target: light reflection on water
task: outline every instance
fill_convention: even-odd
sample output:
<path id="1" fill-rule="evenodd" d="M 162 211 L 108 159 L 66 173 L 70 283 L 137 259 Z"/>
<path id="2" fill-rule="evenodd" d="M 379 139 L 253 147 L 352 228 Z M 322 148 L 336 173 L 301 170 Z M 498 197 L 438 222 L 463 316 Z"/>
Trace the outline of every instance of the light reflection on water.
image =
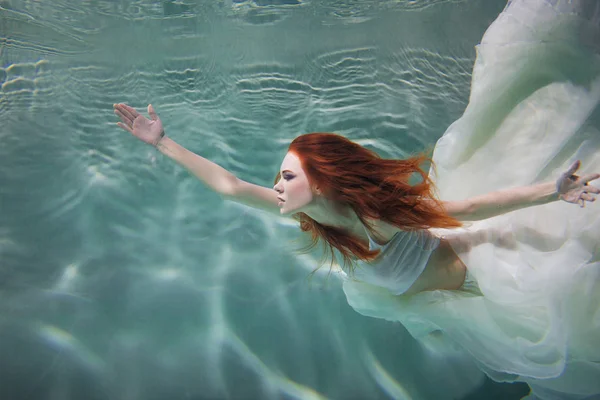
<path id="1" fill-rule="evenodd" d="M 290 139 L 302 132 L 335 130 L 387 156 L 399 157 L 430 147 L 466 106 L 475 45 L 504 5 L 503 1 L 464 0 L 412 1 L 214 1 L 46 1 L 0 0 L 0 161 L 0 312 L 2 391 L 9 398 L 113 399 L 290 398 L 386 398 L 417 399 L 461 397 L 479 380 L 456 371 L 456 364 L 441 361 L 417 346 L 400 325 L 361 317 L 347 305 L 336 274 L 328 275 L 326 266 L 308 281 L 308 273 L 318 264 L 319 254 L 296 256 L 298 232 L 293 222 L 228 202 L 205 190 L 194 178 L 117 128 L 111 104 L 122 101 L 144 110 L 152 102 L 174 140 L 227 168 L 243 179 L 269 186 Z M 492 387 L 500 398 L 511 389 Z"/>

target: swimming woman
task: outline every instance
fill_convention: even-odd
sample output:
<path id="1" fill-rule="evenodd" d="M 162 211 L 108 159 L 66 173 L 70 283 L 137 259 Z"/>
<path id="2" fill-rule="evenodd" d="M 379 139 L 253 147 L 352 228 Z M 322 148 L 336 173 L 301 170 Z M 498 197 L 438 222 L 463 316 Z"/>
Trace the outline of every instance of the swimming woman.
<path id="1" fill-rule="evenodd" d="M 384 272 L 380 267 L 376 273 L 388 275 L 370 277 L 362 267 L 359 271 L 366 281 L 378 282 L 396 294 L 414 294 L 425 290 L 458 289 L 463 285 L 467 269 L 446 239 L 439 240 L 425 232 L 431 228 L 452 228 L 461 226 L 461 221 L 476 221 L 524 208 L 560 200 L 584 207 L 586 203 L 594 202 L 600 189 L 588 183 L 600 178 L 598 173 L 579 176 L 575 174 L 581 163 L 577 161 L 555 181 L 499 191 L 459 201 L 440 201 L 434 197 L 432 184 L 420 165 L 426 159 L 422 156 L 406 160 L 384 160 L 373 152 L 339 135 L 323 133 L 312 133 L 299 136 L 291 144 L 282 162 L 274 188 L 263 187 L 242 180 L 218 165 L 184 148 L 165 134 L 161 121 L 151 105 L 148 106 L 149 120 L 127 104 L 114 104 L 114 112 L 121 120 L 118 125 L 146 143 L 152 145 L 195 175 L 208 187 L 225 198 L 250 206 L 284 215 L 295 215 L 300 219 L 302 230 L 310 232 L 315 239 L 320 238 L 341 253 L 347 264 L 352 265 L 353 258 L 375 263 L 380 252 L 368 248 L 388 245 L 392 239 L 413 230 L 411 241 L 419 241 L 420 254 L 413 254 L 411 274 L 407 273 L 407 260 L 397 260 L 412 251 L 405 246 L 393 256 L 397 259 L 386 263 L 403 266 L 403 271 L 393 271 L 390 264 Z M 409 185 L 408 178 L 413 174 L 419 174 L 423 180 L 419 185 Z M 429 251 L 422 251 L 425 241 Z M 390 258 L 389 249 L 384 256 Z"/>
<path id="2" fill-rule="evenodd" d="M 183 148 L 164 133 L 163 126 L 152 106 L 148 106 L 149 120 L 126 104 L 115 104 L 119 126 L 187 168 L 209 188 L 231 200 L 298 219 L 302 230 L 310 233 L 314 244 L 320 240 L 341 255 L 343 289 L 350 306 L 365 316 L 399 322 L 424 346 L 464 351 L 493 381 L 527 383 L 531 389 L 530 399 L 556 400 L 600 398 L 600 212 L 597 202 L 600 161 L 600 47 L 600 2 L 594 1 L 512 0 L 485 34 L 477 49 L 468 107 L 460 119 L 454 122 L 437 142 L 431 160 L 434 166 L 427 175 L 421 166 L 430 160 L 423 156 L 400 160 L 387 160 L 340 135 L 319 133 L 302 135 L 293 140 L 283 160 L 273 189 L 242 181 L 218 165 Z"/>

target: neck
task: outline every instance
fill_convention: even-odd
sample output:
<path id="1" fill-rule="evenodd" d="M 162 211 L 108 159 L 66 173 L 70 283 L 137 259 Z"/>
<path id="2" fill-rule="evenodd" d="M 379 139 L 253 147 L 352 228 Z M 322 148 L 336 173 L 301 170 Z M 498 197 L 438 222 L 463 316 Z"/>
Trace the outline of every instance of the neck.
<path id="1" fill-rule="evenodd" d="M 364 239 L 366 236 L 363 225 L 357 215 L 351 207 L 339 207 L 328 201 L 324 200 L 315 204 L 315 206 L 308 210 L 304 211 L 308 216 L 320 224 L 327 226 L 331 226 L 345 230 L 356 236 Z"/>

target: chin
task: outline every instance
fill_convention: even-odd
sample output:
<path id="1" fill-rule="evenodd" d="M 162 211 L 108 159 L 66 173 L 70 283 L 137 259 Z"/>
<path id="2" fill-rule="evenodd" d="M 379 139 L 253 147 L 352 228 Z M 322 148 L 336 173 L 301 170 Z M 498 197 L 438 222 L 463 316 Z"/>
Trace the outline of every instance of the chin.
<path id="1" fill-rule="evenodd" d="M 285 205 L 283 205 L 280 209 L 280 214 L 285 215 L 291 214 L 292 213 L 297 211 L 293 209 L 290 210 L 286 205 Z"/>
<path id="2" fill-rule="evenodd" d="M 282 207 L 280 210 L 280 212 L 282 215 L 286 215 L 290 213 L 285 207 Z"/>

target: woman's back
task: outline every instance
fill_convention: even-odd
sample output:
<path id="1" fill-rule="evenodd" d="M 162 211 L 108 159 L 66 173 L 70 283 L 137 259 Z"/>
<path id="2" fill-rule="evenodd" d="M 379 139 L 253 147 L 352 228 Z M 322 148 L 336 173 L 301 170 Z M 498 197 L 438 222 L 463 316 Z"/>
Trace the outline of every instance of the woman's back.
<path id="1" fill-rule="evenodd" d="M 353 273 L 354 278 L 385 288 L 398 295 L 405 293 L 417 280 L 424 270 L 431 255 L 439 245 L 440 240 L 425 230 L 415 231 L 406 231 L 398 230 L 386 244 L 380 245 L 369 235 L 365 227 L 368 237 L 370 250 L 377 250 L 381 251 L 376 259 L 368 263 L 362 263 L 356 267 Z"/>

